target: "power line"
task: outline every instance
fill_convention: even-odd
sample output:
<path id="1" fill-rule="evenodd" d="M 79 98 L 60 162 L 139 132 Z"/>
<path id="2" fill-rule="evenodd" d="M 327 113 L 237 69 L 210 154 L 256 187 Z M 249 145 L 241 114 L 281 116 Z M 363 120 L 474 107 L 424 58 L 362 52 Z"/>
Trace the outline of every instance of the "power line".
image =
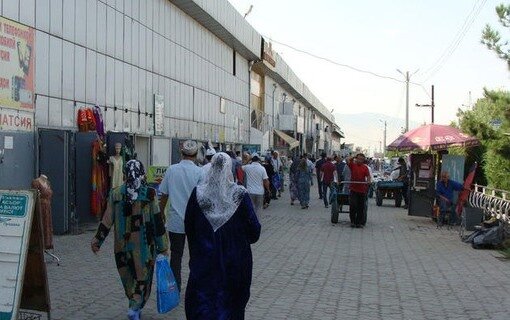
<path id="1" fill-rule="evenodd" d="M 338 66 L 347 68 L 357 72 L 367 74 L 383 79 L 395 81 L 399 83 L 404 83 L 407 82 L 390 76 L 382 75 L 372 71 L 366 70 L 346 64 L 335 61 L 329 58 L 323 57 L 312 53 L 305 50 L 300 49 L 285 43 L 275 40 L 270 37 L 266 37 L 272 42 L 276 43 L 283 46 L 291 49 L 295 51 L 312 57 Z M 422 84 L 414 82 L 408 82 L 413 85 L 420 86 L 426 91 Z M 431 95 L 427 93 L 429 96 Z"/>
<path id="2" fill-rule="evenodd" d="M 451 48 L 456 41 L 467 24 L 467 23 L 474 12 L 477 6 L 482 0 L 477 0 L 473 6 L 469 13 L 464 20 L 463 24 L 461 26 L 448 46 L 449 47 L 446 47 L 442 53 L 436 60 L 423 74 L 426 75 L 432 71 L 442 60 L 447 53 Z"/>
<path id="3" fill-rule="evenodd" d="M 424 74 L 430 73 L 422 83 L 426 82 L 431 78 L 440 70 L 441 70 L 449 58 L 451 57 L 458 47 L 481 11 L 485 4 L 486 4 L 487 0 L 479 0 L 473 7 L 471 11 L 464 21 L 464 23 L 454 38 L 451 44 L 446 49 L 440 57 Z"/>
<path id="4" fill-rule="evenodd" d="M 325 61 L 335 65 L 343 67 L 362 73 L 369 74 L 376 77 L 384 79 L 392 80 L 401 83 L 406 82 L 393 77 L 379 74 L 368 70 L 364 70 L 350 65 L 337 62 L 329 58 L 323 57 L 306 51 L 287 44 L 281 42 L 268 37 L 270 41 L 291 49 L 297 52 L 305 54 L 317 59 Z"/>

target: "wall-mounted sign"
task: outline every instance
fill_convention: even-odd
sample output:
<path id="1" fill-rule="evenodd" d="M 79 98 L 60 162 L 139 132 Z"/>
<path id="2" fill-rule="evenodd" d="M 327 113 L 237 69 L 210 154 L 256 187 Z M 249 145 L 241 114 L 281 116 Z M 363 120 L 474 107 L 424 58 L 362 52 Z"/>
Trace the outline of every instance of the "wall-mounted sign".
<path id="1" fill-rule="evenodd" d="M 275 54 L 272 48 L 272 43 L 270 42 L 266 42 L 264 41 L 263 60 L 273 67 L 273 68 L 276 67 Z"/>
<path id="2" fill-rule="evenodd" d="M 35 34 L 34 29 L 4 18 L 0 16 L 0 107 L 29 111 L 34 112 L 33 98 L 34 94 L 35 45 L 34 44 Z"/>
<path id="3" fill-rule="evenodd" d="M 164 96 L 155 94 L 154 97 L 154 135 L 164 135 Z"/>
<path id="4" fill-rule="evenodd" d="M 246 144 L 242 146 L 242 150 L 243 152 L 247 152 L 249 154 L 258 153 L 260 156 L 261 146 L 262 145 L 256 144 Z"/>
<path id="5" fill-rule="evenodd" d="M 225 100 L 222 96 L 220 99 L 220 112 L 224 114 L 226 113 L 225 102 Z"/>
<path id="6" fill-rule="evenodd" d="M 31 112 L 22 111 L 4 108 L 0 108 L 0 131 L 34 131 L 34 114 Z"/>

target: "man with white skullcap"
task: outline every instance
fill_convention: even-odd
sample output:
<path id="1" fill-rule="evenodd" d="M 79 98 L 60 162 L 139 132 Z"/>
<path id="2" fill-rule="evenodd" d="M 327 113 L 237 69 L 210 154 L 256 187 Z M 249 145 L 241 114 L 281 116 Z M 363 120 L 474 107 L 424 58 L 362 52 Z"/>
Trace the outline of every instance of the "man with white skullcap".
<path id="1" fill-rule="evenodd" d="M 171 165 L 167 170 L 159 189 L 162 194 L 160 201 L 160 209 L 162 213 L 169 199 L 169 208 L 167 217 L 166 228 L 169 234 L 171 255 L 170 260 L 170 264 L 176 280 L 179 290 L 181 289 L 181 265 L 185 242 L 185 237 L 184 218 L 187 204 L 193 190 L 202 179 L 203 175 L 202 170 L 195 163 L 198 151 L 198 145 L 196 141 L 190 140 L 185 140 L 181 148 L 182 160 L 177 164 Z"/>
<path id="2" fill-rule="evenodd" d="M 215 149 L 211 147 L 208 147 L 206 150 L 206 154 L 205 156 L 207 161 L 207 165 L 206 163 L 202 168 L 204 178 L 211 167 L 211 160 L 212 158 L 216 153 Z"/>

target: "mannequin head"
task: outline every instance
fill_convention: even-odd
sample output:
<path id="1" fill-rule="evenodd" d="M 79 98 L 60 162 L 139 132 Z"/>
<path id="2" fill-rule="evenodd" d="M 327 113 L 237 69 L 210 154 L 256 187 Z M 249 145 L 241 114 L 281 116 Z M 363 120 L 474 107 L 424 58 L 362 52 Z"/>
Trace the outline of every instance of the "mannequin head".
<path id="1" fill-rule="evenodd" d="M 120 155 L 122 147 L 122 144 L 120 143 L 115 143 L 115 155 L 118 156 Z"/>

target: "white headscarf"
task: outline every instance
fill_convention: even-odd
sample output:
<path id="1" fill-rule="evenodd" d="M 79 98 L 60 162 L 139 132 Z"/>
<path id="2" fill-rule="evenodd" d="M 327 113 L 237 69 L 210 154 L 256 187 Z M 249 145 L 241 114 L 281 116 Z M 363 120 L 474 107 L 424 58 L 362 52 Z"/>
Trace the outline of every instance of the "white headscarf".
<path id="1" fill-rule="evenodd" d="M 205 176 L 205 178 L 197 187 L 197 200 L 200 207 L 215 232 L 231 218 L 241 203 L 246 192 L 245 188 L 234 183 L 231 167 L 232 163 L 231 158 L 225 153 L 221 152 L 215 154 L 211 161 L 211 167 Z"/>

